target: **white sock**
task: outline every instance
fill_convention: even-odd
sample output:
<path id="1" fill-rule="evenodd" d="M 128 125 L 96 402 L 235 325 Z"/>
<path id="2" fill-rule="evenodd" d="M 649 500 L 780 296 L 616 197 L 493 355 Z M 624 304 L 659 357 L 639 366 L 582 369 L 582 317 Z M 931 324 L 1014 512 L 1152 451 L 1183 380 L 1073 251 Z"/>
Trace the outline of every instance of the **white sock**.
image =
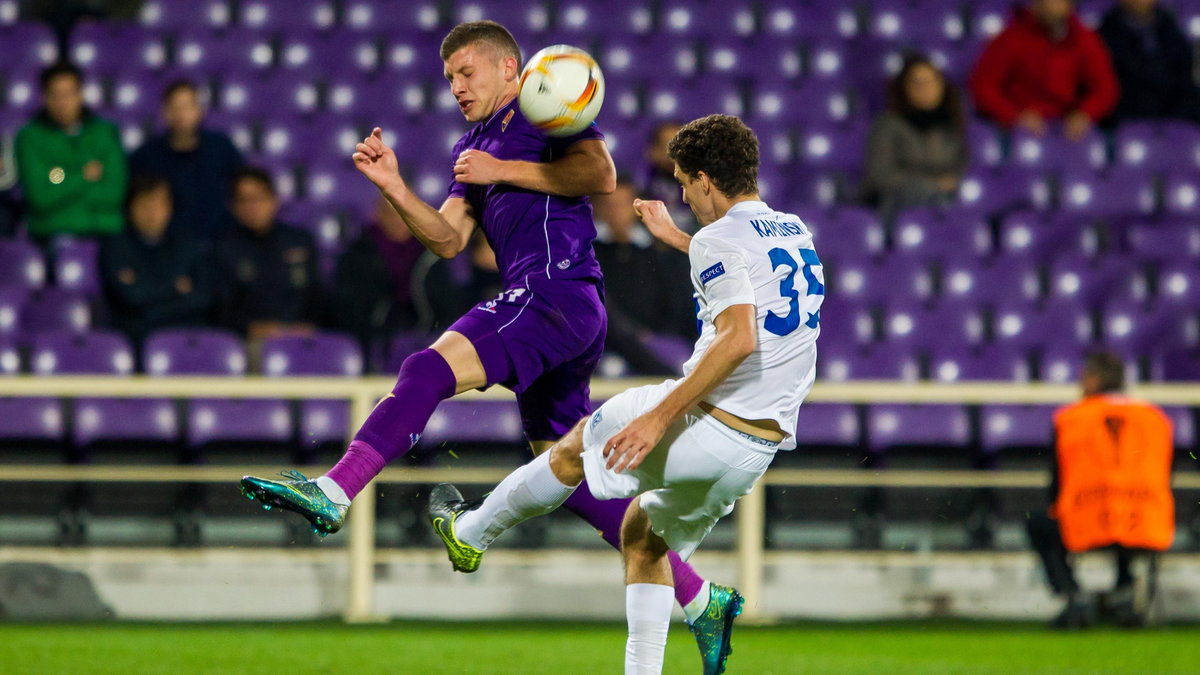
<path id="1" fill-rule="evenodd" d="M 486 549 L 502 533 L 519 523 L 534 517 L 546 514 L 560 506 L 574 491 L 576 487 L 563 485 L 554 474 L 549 463 L 550 452 L 544 452 L 529 463 L 517 469 L 502 481 L 486 498 L 480 507 L 460 515 L 455 524 L 455 533 L 460 541 L 481 550 Z"/>
<path id="2" fill-rule="evenodd" d="M 625 675 L 659 675 L 662 670 L 672 607 L 674 603 L 674 587 L 665 585 L 640 583 L 627 584 L 626 603 L 628 634 L 625 657 Z"/>
<path id="3" fill-rule="evenodd" d="M 682 607 L 686 620 L 689 625 L 704 614 L 709 604 L 711 583 L 706 580 L 699 591 L 694 598 Z"/>
<path id="4" fill-rule="evenodd" d="M 323 475 L 314 480 L 315 483 L 329 499 L 336 504 L 349 507 L 351 501 L 342 488 L 332 479 Z"/>

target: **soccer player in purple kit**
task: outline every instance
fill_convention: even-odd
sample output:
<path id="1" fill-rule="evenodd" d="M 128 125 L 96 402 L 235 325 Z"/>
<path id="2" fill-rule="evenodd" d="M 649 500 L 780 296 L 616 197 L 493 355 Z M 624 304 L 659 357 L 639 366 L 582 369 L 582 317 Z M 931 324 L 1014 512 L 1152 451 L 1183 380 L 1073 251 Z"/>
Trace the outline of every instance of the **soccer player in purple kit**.
<path id="1" fill-rule="evenodd" d="M 546 136 L 524 119 L 517 104 L 521 52 L 511 34 L 497 22 L 480 21 L 461 24 L 452 29 L 440 46 L 445 76 L 466 120 L 475 124 L 454 146 L 453 182 L 440 209 L 423 202 L 402 180 L 395 152 L 384 144 L 379 127 L 355 149 L 353 164 L 376 185 L 425 247 L 447 259 L 465 250 L 475 229 L 481 226 L 496 255 L 506 288 L 497 298 L 476 306 L 454 324 L 428 348 L 405 359 L 392 392 L 380 402 L 357 433 L 342 459 L 324 475 L 311 481 L 295 471 L 285 472 L 286 481 L 245 476 L 241 490 L 264 504 L 301 513 L 322 536 L 340 530 L 351 500 L 391 461 L 411 451 L 439 402 L 465 391 L 502 384 L 516 393 L 525 433 L 535 453 L 542 453 L 590 412 L 589 381 L 602 354 L 606 329 L 602 275 L 592 249 L 595 228 L 586 195 L 612 192 L 617 175 L 603 137 L 594 124 L 577 135 L 560 139 Z M 707 660 L 720 651 L 736 611 L 732 589 L 708 583 L 674 553 L 670 554 L 676 596 Z M 576 490 L 565 506 L 585 519 L 613 546 L 619 548 L 620 528 L 629 500 L 597 501 L 588 490 Z"/>

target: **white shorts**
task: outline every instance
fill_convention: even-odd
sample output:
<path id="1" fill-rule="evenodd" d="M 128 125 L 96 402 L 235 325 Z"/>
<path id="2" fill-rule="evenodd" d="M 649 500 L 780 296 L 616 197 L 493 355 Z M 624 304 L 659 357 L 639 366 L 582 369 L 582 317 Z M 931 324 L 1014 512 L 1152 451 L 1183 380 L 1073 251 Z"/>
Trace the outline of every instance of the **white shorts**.
<path id="1" fill-rule="evenodd" d="M 605 444 L 635 418 L 653 408 L 673 389 L 678 381 L 670 380 L 660 384 L 630 389 L 612 398 L 592 414 L 584 430 L 583 466 L 590 490 L 597 499 L 629 498 L 642 494 L 641 505 L 649 517 L 652 529 L 682 558 L 687 560 L 720 518 L 731 512 L 737 499 L 748 493 L 773 460 L 778 445 L 734 430 L 697 408 L 690 411 L 668 429 L 663 439 L 636 470 L 619 473 L 607 468 L 603 452 Z"/>

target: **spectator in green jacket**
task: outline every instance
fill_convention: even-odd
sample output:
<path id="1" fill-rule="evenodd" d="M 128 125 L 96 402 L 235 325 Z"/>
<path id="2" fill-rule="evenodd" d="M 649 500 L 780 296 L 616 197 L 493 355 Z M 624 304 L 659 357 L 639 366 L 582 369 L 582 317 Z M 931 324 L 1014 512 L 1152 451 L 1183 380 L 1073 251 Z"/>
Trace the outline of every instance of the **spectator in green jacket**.
<path id="1" fill-rule="evenodd" d="M 26 199 L 28 232 L 35 238 L 44 241 L 60 234 L 82 235 L 113 234 L 121 232 L 123 221 L 122 211 L 127 181 L 126 161 L 115 125 L 96 116 L 84 106 L 81 71 L 71 63 L 59 63 L 42 71 L 40 81 L 44 107 L 16 134 L 15 149 L 19 178 Z"/>

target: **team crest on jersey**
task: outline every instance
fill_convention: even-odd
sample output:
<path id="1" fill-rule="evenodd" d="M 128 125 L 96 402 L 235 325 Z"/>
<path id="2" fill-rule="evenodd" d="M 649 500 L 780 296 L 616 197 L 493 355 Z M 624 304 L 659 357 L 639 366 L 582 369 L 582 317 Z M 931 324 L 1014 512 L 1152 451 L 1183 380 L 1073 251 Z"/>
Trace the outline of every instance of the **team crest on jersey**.
<path id="1" fill-rule="evenodd" d="M 571 260 L 565 259 L 557 263 L 557 268 L 561 270 L 565 270 L 569 268 L 571 264 Z"/>
<path id="2" fill-rule="evenodd" d="M 503 133 L 512 119 L 515 113 L 515 109 L 510 109 L 504 118 L 501 123 L 501 133 Z"/>
<path id="3" fill-rule="evenodd" d="M 724 274 L 725 270 L 722 263 L 719 262 L 704 270 L 700 274 L 700 280 L 702 284 L 706 284 L 710 281 Z"/>
<path id="4" fill-rule="evenodd" d="M 592 416 L 590 422 L 590 427 L 594 430 L 599 424 L 602 420 L 602 410 L 597 410 Z"/>

